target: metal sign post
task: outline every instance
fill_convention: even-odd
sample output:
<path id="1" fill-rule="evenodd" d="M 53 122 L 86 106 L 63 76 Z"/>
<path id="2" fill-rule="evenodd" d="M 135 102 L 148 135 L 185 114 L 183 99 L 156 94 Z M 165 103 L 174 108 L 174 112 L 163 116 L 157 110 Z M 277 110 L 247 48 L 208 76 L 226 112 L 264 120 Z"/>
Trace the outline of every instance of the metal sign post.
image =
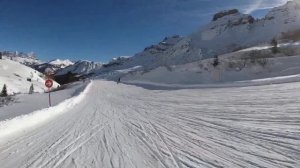
<path id="1" fill-rule="evenodd" d="M 49 98 L 49 107 L 51 107 L 51 88 L 53 85 L 53 81 L 51 79 L 47 79 L 45 82 L 45 86 L 48 88 Z"/>
<path id="2" fill-rule="evenodd" d="M 51 95 L 50 88 L 48 88 L 49 98 L 49 105 L 51 108 Z"/>

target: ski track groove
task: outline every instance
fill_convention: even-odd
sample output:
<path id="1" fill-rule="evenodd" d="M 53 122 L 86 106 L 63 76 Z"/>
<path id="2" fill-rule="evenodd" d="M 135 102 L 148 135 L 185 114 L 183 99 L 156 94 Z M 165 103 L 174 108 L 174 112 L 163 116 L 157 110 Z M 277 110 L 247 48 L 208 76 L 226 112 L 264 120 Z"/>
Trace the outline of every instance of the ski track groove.
<path id="1" fill-rule="evenodd" d="M 159 152 L 154 151 L 145 140 L 134 132 L 132 132 L 144 145 L 148 148 L 159 161 L 165 168 L 169 168 L 170 167 L 166 165 L 166 164 L 163 160 L 160 154 L 159 153 Z"/>
<path id="2" fill-rule="evenodd" d="M 300 90 L 300 83 L 291 83 L 278 85 L 223 88 L 215 88 L 171 90 L 149 90 L 138 87 L 105 81 L 95 81 L 87 97 L 68 112 L 36 128 L 29 130 L 4 143 L 0 143 L 0 158 L 1 168 L 22 167 L 43 167 L 56 168 L 60 167 L 123 168 L 218 168 L 229 167 L 240 168 L 244 167 L 275 168 L 300 168 L 300 115 L 299 111 L 300 93 L 293 90 Z"/>
<path id="3" fill-rule="evenodd" d="M 54 164 L 53 168 L 59 167 L 57 166 L 59 165 L 68 157 L 74 152 L 85 144 L 89 141 L 97 134 L 104 129 L 107 124 L 105 125 L 99 129 L 94 133 L 91 135 L 81 143 L 75 147 L 70 149 L 69 153 L 68 151 L 67 153 L 67 148 L 60 152 L 61 153 L 65 153 L 65 155 L 57 161 L 55 165 Z M 74 142 L 74 145 L 76 142 L 78 141 Z"/>
<path id="4" fill-rule="evenodd" d="M 150 121 L 149 123 L 155 131 L 157 135 L 158 135 L 160 139 L 164 144 L 168 150 L 171 155 L 172 158 L 177 167 L 178 168 L 182 168 L 178 160 L 178 159 L 174 154 L 172 150 L 169 146 L 164 138 L 157 129 Z"/>

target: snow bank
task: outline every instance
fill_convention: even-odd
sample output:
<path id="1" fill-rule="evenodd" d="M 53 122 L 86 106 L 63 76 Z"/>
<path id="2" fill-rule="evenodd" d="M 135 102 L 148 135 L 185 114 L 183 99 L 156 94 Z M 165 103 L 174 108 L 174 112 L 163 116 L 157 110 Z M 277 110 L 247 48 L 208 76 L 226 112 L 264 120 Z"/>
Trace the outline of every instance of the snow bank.
<path id="1" fill-rule="evenodd" d="M 72 98 L 66 100 L 56 106 L 36 111 L 26 115 L 18 116 L 18 117 L 0 122 L 0 142 L 4 140 L 5 137 L 24 132 L 29 129 L 36 126 L 51 120 L 52 119 L 66 112 L 72 108 L 77 104 L 81 102 L 89 91 L 92 85 L 92 81 L 84 90 L 81 94 Z"/>
<path id="2" fill-rule="evenodd" d="M 154 90 L 159 90 L 188 89 L 210 88 L 221 88 L 242 87 L 254 86 L 271 85 L 276 84 L 289 83 L 300 82 L 300 75 L 291 75 L 287 76 L 284 76 L 269 78 L 251 80 L 239 81 L 228 82 L 222 83 L 201 84 L 188 84 L 190 85 L 184 84 L 167 84 L 154 82 L 138 81 L 139 80 L 128 81 L 122 82 L 129 85 L 134 85 L 142 87 L 147 89 Z"/>
<path id="3" fill-rule="evenodd" d="M 13 97 L 16 102 L 10 104 L 6 106 L 1 107 L 0 110 L 0 122 L 5 120 L 9 120 L 14 118 L 18 116 L 29 114 L 33 112 L 33 111 L 37 111 L 49 107 L 48 104 L 48 95 L 45 93 L 36 93 L 34 94 L 18 94 Z M 59 88 L 59 90 L 51 92 L 51 99 L 52 106 L 55 106 L 66 100 L 78 95 L 86 88 L 89 83 L 87 80 L 84 84 L 81 80 L 80 82 L 76 82 L 71 84 L 65 85 Z"/>

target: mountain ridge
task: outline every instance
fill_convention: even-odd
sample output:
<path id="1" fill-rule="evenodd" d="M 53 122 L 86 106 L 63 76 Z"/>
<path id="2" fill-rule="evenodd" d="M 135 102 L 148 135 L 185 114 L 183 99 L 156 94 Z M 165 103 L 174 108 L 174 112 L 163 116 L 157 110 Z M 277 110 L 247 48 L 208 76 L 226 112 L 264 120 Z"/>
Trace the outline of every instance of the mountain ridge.
<path id="1" fill-rule="evenodd" d="M 270 44 L 272 39 L 280 39 L 284 33 L 300 30 L 300 1 L 290 1 L 283 5 L 272 9 L 261 19 L 254 19 L 251 15 L 242 13 L 235 9 L 221 11 L 212 16 L 212 21 L 198 30 L 185 37 L 182 37 L 177 35 L 165 38 L 162 42 L 145 48 L 144 50 L 125 60 L 121 58 L 119 62 L 113 61 L 115 66 L 104 66 L 104 71 L 130 68 L 137 66 L 142 66 L 147 71 L 162 66 L 178 65 L 216 57 L 216 56 L 251 47 L 263 44 Z"/>

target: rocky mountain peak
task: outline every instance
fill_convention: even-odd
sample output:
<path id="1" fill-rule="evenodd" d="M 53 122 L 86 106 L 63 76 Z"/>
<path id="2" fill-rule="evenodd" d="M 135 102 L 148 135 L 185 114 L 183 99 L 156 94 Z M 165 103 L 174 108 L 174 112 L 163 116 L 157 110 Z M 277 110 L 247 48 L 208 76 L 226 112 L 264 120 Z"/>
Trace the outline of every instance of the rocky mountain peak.
<path id="1" fill-rule="evenodd" d="M 236 14 L 240 13 L 238 12 L 240 11 L 236 9 L 232 9 L 230 10 L 226 10 L 216 13 L 213 17 L 213 21 L 215 21 L 225 16 Z"/>

